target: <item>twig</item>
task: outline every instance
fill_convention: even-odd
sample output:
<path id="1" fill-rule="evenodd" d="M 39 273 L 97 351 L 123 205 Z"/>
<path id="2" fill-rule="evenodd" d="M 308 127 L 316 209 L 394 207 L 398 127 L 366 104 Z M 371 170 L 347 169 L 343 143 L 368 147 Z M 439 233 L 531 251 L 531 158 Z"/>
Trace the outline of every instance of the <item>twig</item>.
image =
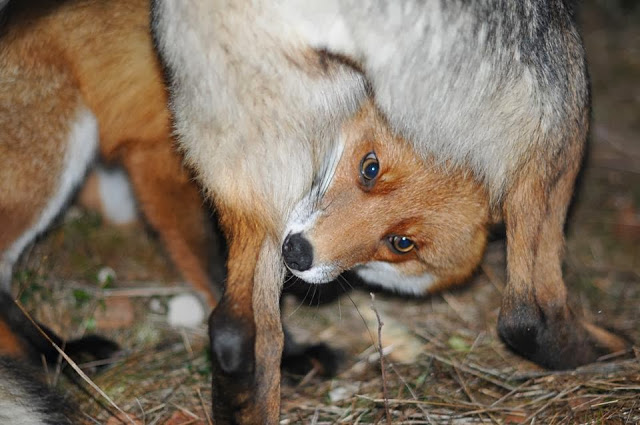
<path id="1" fill-rule="evenodd" d="M 468 367 L 452 360 L 448 360 L 445 358 L 434 353 L 425 350 L 424 353 L 440 362 L 448 365 L 452 367 L 456 367 L 465 372 L 505 389 L 509 391 L 513 391 L 514 387 L 506 383 L 490 377 L 483 374 L 477 371 L 470 367 Z"/>
<path id="2" fill-rule="evenodd" d="M 456 314 L 466 325 L 472 325 L 474 322 L 467 317 L 466 318 L 464 313 L 465 309 L 463 305 L 453 296 L 447 293 L 444 293 L 440 295 L 448 305 Z"/>
<path id="3" fill-rule="evenodd" d="M 145 424 L 146 422 L 146 414 L 144 408 L 141 403 L 138 397 L 135 398 L 136 403 L 140 409 L 142 416 L 142 423 Z"/>
<path id="4" fill-rule="evenodd" d="M 169 296 L 187 293 L 194 293 L 192 288 L 182 286 L 166 287 L 154 287 L 139 287 L 121 288 L 99 289 L 94 292 L 104 297 L 144 297 L 165 296 Z"/>
<path id="5" fill-rule="evenodd" d="M 528 380 L 530 381 L 525 381 L 523 382 L 519 385 L 497 400 L 493 402 L 490 406 L 491 407 L 497 406 L 498 405 L 503 402 L 517 392 L 527 385 L 532 381 Z"/>
<path id="6" fill-rule="evenodd" d="M 626 360 L 620 360 L 613 363 L 594 363 L 582 366 L 574 370 L 561 370 L 557 371 L 553 370 L 548 370 L 524 372 L 513 374 L 507 378 L 512 381 L 524 381 L 534 379 L 544 378 L 550 376 L 575 376 L 595 374 L 610 374 L 616 372 L 623 371 L 630 366 L 634 366 L 637 365 L 637 359 L 630 359 Z"/>
<path id="7" fill-rule="evenodd" d="M 459 382 L 460 386 L 471 402 L 479 406 L 482 406 L 484 410 L 487 407 L 481 405 L 475 398 L 468 388 L 457 367 L 454 366 L 453 369 Z M 498 423 L 496 419 L 487 411 L 486 413 L 492 421 L 494 423 Z M 475 413 L 479 416 L 480 420 L 484 422 L 484 418 L 481 413 Z"/>
<path id="8" fill-rule="evenodd" d="M 303 378 L 296 386 L 297 388 L 303 387 L 315 377 L 318 371 L 318 369 L 314 364 L 314 366 Z"/>
<path id="9" fill-rule="evenodd" d="M 399 378 L 408 390 L 414 400 L 418 401 L 418 398 L 414 391 L 404 378 L 396 369 L 393 364 L 393 363 L 390 362 L 389 364 L 391 368 L 394 372 Z M 429 424 L 433 423 L 429 414 L 422 404 L 418 404 L 417 406 L 422 412 L 424 416 L 427 420 Z"/>
<path id="10" fill-rule="evenodd" d="M 502 294 L 505 283 L 502 279 L 497 276 L 496 273 L 491 265 L 483 263 L 480 267 L 483 272 L 489 281 L 499 294 Z"/>
<path id="11" fill-rule="evenodd" d="M 383 389 L 383 395 L 386 418 L 388 425 L 392 425 L 391 416 L 388 403 L 388 397 L 386 377 L 384 362 L 384 356 L 382 348 L 382 339 L 381 339 L 383 323 L 379 314 L 375 306 L 375 296 L 372 292 L 370 295 L 372 300 L 371 307 L 375 314 L 377 319 L 378 325 L 378 344 L 377 348 L 379 352 L 381 373 Z"/>
<path id="12" fill-rule="evenodd" d="M 207 424 L 212 425 L 213 425 L 213 423 L 208 412 L 208 409 L 205 404 L 201 393 L 200 388 L 197 388 L 197 393 L 204 411 L 205 416 L 207 421 Z"/>
<path id="13" fill-rule="evenodd" d="M 199 294 L 192 287 L 186 286 L 180 282 L 167 282 L 162 286 L 158 286 L 158 283 L 153 281 L 118 281 L 119 288 L 98 288 L 79 281 L 64 281 L 64 286 L 69 288 L 82 290 L 93 295 L 105 298 L 112 297 L 139 297 L 148 298 L 158 296 L 172 296 L 186 293 Z"/>
<path id="14" fill-rule="evenodd" d="M 524 423 L 530 422 L 532 420 L 541 412 L 547 408 L 551 403 L 560 399 L 566 395 L 571 393 L 579 389 L 582 385 L 578 385 L 571 388 L 565 389 L 549 400 L 541 407 L 533 413 L 528 416 L 523 422 Z"/>
<path id="15" fill-rule="evenodd" d="M 175 403 L 171 403 L 171 404 L 183 413 L 188 416 L 189 416 L 195 420 L 200 420 L 200 417 L 188 409 L 187 408 Z M 190 422 L 187 423 L 191 423 L 191 420 Z"/>
<path id="16" fill-rule="evenodd" d="M 465 414 L 477 412 L 506 412 L 513 413 L 518 415 L 522 415 L 522 409 L 518 408 L 511 408 L 507 407 L 501 408 L 481 405 L 481 404 L 464 401 L 459 401 L 456 403 L 422 400 L 398 399 L 387 399 L 388 403 L 392 405 L 416 405 L 442 407 L 454 409 L 475 409 L 465 413 Z M 379 404 L 383 403 L 384 400 L 356 394 L 354 397 L 374 403 Z"/>

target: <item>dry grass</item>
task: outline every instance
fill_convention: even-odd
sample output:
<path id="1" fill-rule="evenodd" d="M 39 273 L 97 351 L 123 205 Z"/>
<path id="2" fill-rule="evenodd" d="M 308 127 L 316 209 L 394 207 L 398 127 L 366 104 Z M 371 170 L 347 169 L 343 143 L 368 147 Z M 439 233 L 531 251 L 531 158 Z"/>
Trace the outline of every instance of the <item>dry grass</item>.
<path id="1" fill-rule="evenodd" d="M 545 371 L 507 351 L 496 336 L 495 327 L 504 280 L 504 243 L 498 240 L 490 245 L 480 270 L 467 288 L 422 300 L 406 300 L 378 294 L 374 303 L 384 325 L 381 329 L 386 377 L 383 381 L 376 348 L 378 325 L 368 292 L 356 291 L 329 306 L 299 306 L 299 300 L 285 301 L 285 320 L 299 340 L 324 341 L 343 351 L 342 371 L 334 378 L 326 381 L 311 374 L 303 378 L 283 377 L 281 424 L 387 423 L 387 414 L 393 423 L 438 424 L 494 423 L 561 424 L 640 424 L 640 351 L 636 351 L 574 371 L 557 373 Z M 126 229 L 104 227 L 95 215 L 74 210 L 24 257 L 16 277 L 23 301 L 38 318 L 69 338 L 94 330 L 120 341 L 126 355 L 92 379 L 122 408 L 146 424 L 207 424 L 210 405 L 210 375 L 205 328 L 181 332 L 167 328 L 165 316 L 166 285 L 180 280 L 156 241 L 141 225 Z M 584 17 L 587 29 L 585 34 L 594 82 L 594 128 L 591 152 L 570 220 L 566 277 L 576 311 L 591 319 L 617 328 L 637 343 L 640 339 L 640 139 L 640 51 L 640 18 L 614 10 L 604 13 L 605 2 L 590 1 Z M 89 423 L 118 423 L 112 410 L 85 391 L 67 383 L 60 388 L 76 400 Z M 110 308 L 115 295 L 125 296 L 132 308 L 129 325 L 103 327 L 99 311 Z M 115 288 L 144 288 L 129 294 L 103 291 L 96 282 L 97 273 L 107 265 L 116 271 Z M 388 410 L 383 399 L 383 383 L 387 387 Z"/>

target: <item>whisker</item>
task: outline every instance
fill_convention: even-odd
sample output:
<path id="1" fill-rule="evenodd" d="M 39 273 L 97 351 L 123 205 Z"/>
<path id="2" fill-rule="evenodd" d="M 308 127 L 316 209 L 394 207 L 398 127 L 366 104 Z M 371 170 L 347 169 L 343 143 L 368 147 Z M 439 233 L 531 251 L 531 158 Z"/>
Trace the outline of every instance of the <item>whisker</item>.
<path id="1" fill-rule="evenodd" d="M 293 280 L 297 277 L 295 275 L 291 274 L 284 280 L 283 285 L 283 289 L 287 289 L 288 288 L 287 284 L 291 284 Z"/>
<path id="2" fill-rule="evenodd" d="M 290 274 L 289 277 L 287 277 L 283 283 L 283 291 L 289 288 L 299 281 L 300 279 L 295 276 L 296 275 Z"/>
<path id="3" fill-rule="evenodd" d="M 366 321 L 360 311 L 357 305 L 353 300 L 349 293 L 346 293 L 347 296 L 355 308 L 363 323 L 371 340 L 373 346 L 374 345 L 375 347 L 375 340 L 372 333 L 368 326 Z M 347 279 L 342 276 L 339 276 L 350 286 L 353 290 L 353 286 L 349 283 Z"/>
<path id="4" fill-rule="evenodd" d="M 289 318 L 295 314 L 304 303 L 305 302 L 311 288 L 309 285 L 304 297 L 299 304 L 294 310 L 294 311 L 290 313 L 287 317 L 288 318 Z"/>
<path id="5" fill-rule="evenodd" d="M 339 316 L 339 321 L 341 321 L 341 297 L 338 297 Z M 340 286 L 340 288 L 345 292 L 343 293 L 347 293 L 347 290 L 343 285 L 339 278 L 338 277 L 337 281 Z"/>
<path id="6" fill-rule="evenodd" d="M 355 290 L 355 287 L 348 281 L 345 276 L 341 274 L 341 275 L 337 276 L 340 278 L 346 283 L 351 290 Z M 344 290 L 344 287 L 343 288 Z"/>
<path id="7" fill-rule="evenodd" d="M 316 292 L 318 288 L 318 285 L 314 284 L 313 284 L 313 294 L 310 300 L 309 306 L 311 307 L 312 305 L 313 300 L 316 295 Z"/>

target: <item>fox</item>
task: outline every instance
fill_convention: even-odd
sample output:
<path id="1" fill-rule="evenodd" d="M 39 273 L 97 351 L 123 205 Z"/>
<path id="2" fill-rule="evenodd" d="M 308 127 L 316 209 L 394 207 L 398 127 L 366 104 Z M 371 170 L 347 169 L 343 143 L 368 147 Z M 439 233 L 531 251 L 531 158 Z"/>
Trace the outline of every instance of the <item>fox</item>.
<path id="1" fill-rule="evenodd" d="M 482 229 L 489 220 L 503 220 L 506 229 L 508 277 L 498 321 L 498 333 L 510 350 L 551 369 L 566 369 L 597 360 L 603 354 L 622 350 L 629 345 L 624 338 L 575 316 L 569 307 L 561 267 L 564 245 L 564 225 L 589 128 L 590 96 L 585 54 L 576 21 L 576 4 L 570 0 L 510 2 L 499 0 L 479 2 L 424 0 L 397 2 L 381 0 L 281 1 L 216 0 L 191 2 L 156 0 L 152 1 L 152 29 L 157 51 L 166 71 L 172 116 L 177 140 L 197 178 L 220 213 L 221 226 L 229 242 L 228 280 L 225 292 L 209 320 L 213 369 L 213 402 L 215 423 L 278 423 L 279 377 L 276 366 L 283 340 L 277 301 L 285 268 L 309 282 L 321 284 L 352 267 L 365 281 L 407 293 L 423 294 L 461 282 L 479 260 L 485 237 Z M 368 128 L 385 142 L 344 130 L 354 115 L 359 122 L 383 120 L 390 132 Z M 358 112 L 370 98 L 382 115 Z M 446 178 L 429 179 L 422 174 L 434 169 L 446 170 Z M 414 153 L 404 148 L 398 137 L 407 141 Z"/>
<path id="2" fill-rule="evenodd" d="M 368 285 L 407 295 L 422 296 L 442 291 L 465 281 L 474 271 L 482 258 L 487 241 L 489 228 L 498 222 L 491 214 L 488 190 L 465 168 L 439 163 L 432 157 L 422 160 L 407 141 L 393 133 L 377 107 L 370 100 L 364 102 L 360 110 L 345 123 L 340 136 L 344 146 L 330 182 L 322 191 L 315 185 L 295 207 L 286 226 L 282 250 L 284 263 L 294 276 L 307 282 L 321 284 L 332 281 L 349 269 Z"/>
<path id="3" fill-rule="evenodd" d="M 422 157 L 407 140 L 392 132 L 380 110 L 371 102 L 365 102 L 362 109 L 347 123 L 341 135 L 344 148 L 329 185 L 313 187 L 298 204 L 289 219 L 283 238 L 283 261 L 293 275 L 308 282 L 324 285 L 349 269 L 367 285 L 410 296 L 426 296 L 449 289 L 466 281 L 475 271 L 483 256 L 487 242 L 488 230 L 502 224 L 504 219 L 499 211 L 495 211 L 489 190 L 467 167 L 456 166 L 449 162 L 439 162 L 433 155 Z M 549 369 L 568 369 L 591 362 L 611 352 L 622 352 L 631 344 L 624 338 L 583 320 L 569 316 L 556 319 L 566 332 L 589 331 L 589 339 L 567 339 L 571 344 L 576 344 L 577 352 L 559 351 L 553 345 L 537 347 L 513 345 L 505 334 L 500 334 L 509 349 Z M 559 345 L 568 341 L 548 341 Z"/>
<path id="4" fill-rule="evenodd" d="M 44 378 L 43 360 L 54 368 L 58 360 L 59 355 L 52 342 L 65 351 L 73 360 L 88 359 L 102 360 L 116 356 L 120 348 L 114 342 L 96 335 L 89 335 L 78 339 L 65 341 L 44 325 L 31 322 L 8 293 L 0 291 L 0 422 L 8 424 L 43 425 L 71 425 L 79 423 L 83 419 L 78 416 L 78 410 L 74 409 L 71 401 L 63 397 L 48 386 Z"/>
<path id="5" fill-rule="evenodd" d="M 138 207 L 151 228 L 156 231 L 171 259 L 183 276 L 211 307 L 215 305 L 223 275 L 223 263 L 218 260 L 221 243 L 217 240 L 211 210 L 178 153 L 173 139 L 162 70 L 154 51 L 150 33 L 150 8 L 148 0 L 124 1 L 75 0 L 71 1 L 30 0 L 8 2 L 3 7 L 0 22 L 0 238 L 0 289 L 9 290 L 14 265 L 26 247 L 40 234 L 44 232 L 65 208 L 99 155 L 106 163 L 122 164 L 132 185 Z"/>
<path id="6" fill-rule="evenodd" d="M 105 217 L 120 223 L 132 221 L 131 196 L 127 193 L 126 182 L 130 183 L 137 206 L 150 227 L 156 232 L 177 269 L 202 297 L 210 309 L 216 305 L 225 277 L 226 243 L 217 231 L 216 213 L 201 191 L 176 144 L 172 129 L 163 69 L 156 55 L 151 37 L 149 0 L 22 0 L 0 2 L 0 174 L 0 295 L 10 294 L 14 266 L 27 246 L 48 229 L 81 189 L 80 202 L 90 208 L 104 208 Z M 286 333 L 280 367 L 298 372 L 307 371 L 319 364 L 329 376 L 335 368 L 335 354 L 323 344 L 299 345 Z M 108 165 L 121 165 L 126 175 L 94 165 L 98 158 Z"/>

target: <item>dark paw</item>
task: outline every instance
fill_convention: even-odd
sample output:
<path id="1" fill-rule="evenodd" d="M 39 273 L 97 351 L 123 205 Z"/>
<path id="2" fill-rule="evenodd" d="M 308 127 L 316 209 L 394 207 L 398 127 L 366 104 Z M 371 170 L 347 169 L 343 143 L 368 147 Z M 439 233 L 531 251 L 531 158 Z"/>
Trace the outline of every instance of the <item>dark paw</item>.
<path id="1" fill-rule="evenodd" d="M 531 359 L 536 356 L 540 349 L 539 334 L 545 326 L 543 315 L 537 309 L 533 309 L 528 306 L 520 306 L 505 314 L 501 313 L 498 322 L 498 333 L 503 342 L 512 350 L 523 357 Z"/>
<path id="2" fill-rule="evenodd" d="M 65 345 L 65 352 L 73 359 L 84 357 L 90 357 L 94 360 L 104 360 L 115 356 L 119 353 L 120 347 L 114 342 L 108 339 L 98 335 L 89 335 L 85 337 L 69 341 Z"/>
<path id="3" fill-rule="evenodd" d="M 118 357 L 120 353 L 120 347 L 114 342 L 106 338 L 96 335 L 90 335 L 85 337 L 68 341 L 59 346 L 64 349 L 64 352 L 77 364 L 84 364 L 83 369 L 88 373 L 95 373 L 108 366 L 108 362 L 101 362 L 101 361 Z M 46 355 L 47 360 L 51 363 L 59 360 L 59 353 L 51 346 Z M 94 365 L 89 368 L 88 364 Z"/>
<path id="4" fill-rule="evenodd" d="M 253 326 L 228 314 L 224 304 L 220 304 L 211 315 L 209 321 L 209 328 L 212 359 L 214 368 L 220 372 L 227 375 L 252 375 L 254 370 L 254 336 L 255 332 Z"/>
<path id="5" fill-rule="evenodd" d="M 213 411 L 216 424 L 257 423 L 263 423 L 255 417 L 264 400 L 256 396 L 255 365 L 254 347 L 255 343 L 255 327 L 252 317 L 244 318 L 238 317 L 233 309 L 229 308 L 228 301 L 224 297 L 212 313 L 209 319 L 209 329 L 211 353 L 212 375 L 212 393 Z"/>
<path id="6" fill-rule="evenodd" d="M 297 376 L 304 376 L 314 369 L 319 376 L 328 377 L 334 376 L 337 372 L 342 355 L 340 352 L 323 343 L 306 346 L 301 346 L 293 353 L 284 353 L 283 356 L 281 366 L 286 373 Z"/>
<path id="7" fill-rule="evenodd" d="M 214 358 L 221 370 L 228 375 L 244 372 L 248 372 L 253 360 L 253 354 L 250 349 L 251 345 L 245 336 L 240 330 L 234 327 L 224 326 L 212 330 L 211 335 L 211 347 Z"/>
<path id="8" fill-rule="evenodd" d="M 566 307 L 552 313 L 545 312 L 535 304 L 531 305 L 522 304 L 505 312 L 501 311 L 498 323 L 498 333 L 504 343 L 514 352 L 548 369 L 561 370 L 572 369 L 595 361 L 602 356 L 612 352 L 612 344 L 603 342 L 600 334 L 595 334 L 587 330 L 580 321 L 576 320 L 570 310 Z M 610 334 L 611 338 L 616 338 L 614 334 Z"/>

